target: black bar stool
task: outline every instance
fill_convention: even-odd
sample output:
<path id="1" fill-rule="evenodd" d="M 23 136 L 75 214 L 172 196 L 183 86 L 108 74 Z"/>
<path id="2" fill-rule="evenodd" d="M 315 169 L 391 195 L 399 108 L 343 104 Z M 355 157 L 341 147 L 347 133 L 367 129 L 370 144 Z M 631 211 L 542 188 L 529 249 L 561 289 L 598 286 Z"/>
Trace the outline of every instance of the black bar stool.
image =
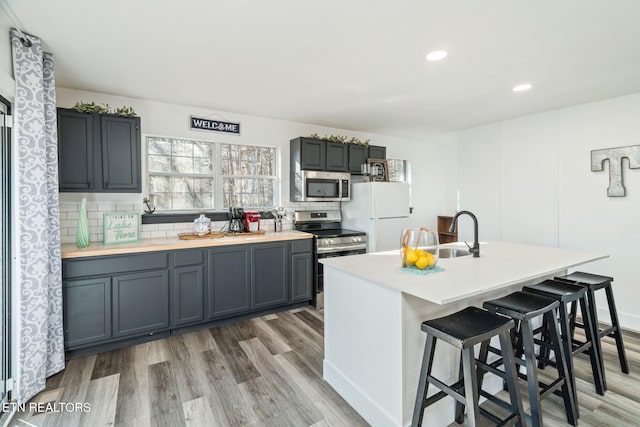
<path id="1" fill-rule="evenodd" d="M 557 300 L 560 304 L 559 309 L 559 318 L 562 341 L 567 361 L 567 365 L 576 404 L 576 409 L 578 410 L 577 390 L 575 384 L 575 373 L 573 361 L 573 355 L 584 352 L 588 353 L 592 367 L 594 383 L 597 393 L 603 396 L 604 390 L 600 360 L 600 356 L 597 352 L 598 348 L 593 330 L 593 324 L 587 302 L 586 288 L 565 282 L 548 279 L 538 284 L 525 286 L 522 291 L 539 295 Z M 574 302 L 579 302 L 582 316 L 585 321 L 585 326 L 586 341 L 582 343 L 574 343 L 571 339 L 570 314 L 567 310 L 567 306 Z M 541 356 L 538 365 L 542 369 L 549 359 L 549 351 L 543 346 L 540 350 Z M 548 335 L 548 323 L 543 321 L 544 335 Z"/>
<path id="2" fill-rule="evenodd" d="M 523 425 L 522 416 L 523 412 L 522 405 L 516 386 L 517 379 L 512 348 L 509 335 L 514 325 L 514 321 L 506 317 L 488 312 L 476 307 L 469 307 L 448 316 L 423 322 L 420 328 L 427 334 L 422 365 L 414 409 L 412 426 L 417 427 L 422 424 L 424 409 L 448 395 L 456 400 L 455 420 L 460 424 L 464 421 L 464 408 L 467 407 L 467 426 L 475 427 L 479 421 L 479 415 L 484 415 L 495 423 L 501 425 L 511 422 L 519 426 Z M 454 385 L 447 385 L 431 375 L 434 354 L 437 338 L 442 340 L 459 349 L 461 353 L 459 379 Z M 490 341 L 493 336 L 498 336 L 505 359 L 504 372 L 475 359 L 474 345 Z M 492 395 L 482 392 L 478 387 L 478 370 L 490 372 L 501 377 L 506 383 L 510 398 L 509 404 Z M 481 393 L 488 399 L 508 410 L 511 414 L 503 421 L 477 405 Z M 441 390 L 429 398 L 426 397 L 429 383 Z"/>
<path id="3" fill-rule="evenodd" d="M 628 374 L 629 370 L 615 302 L 612 289 L 612 277 L 604 276 L 582 272 L 575 272 L 565 276 L 556 277 L 557 280 L 565 281 L 586 287 L 587 291 L 587 300 L 591 317 L 597 336 L 598 353 L 601 358 L 602 376 L 604 389 L 607 389 L 604 365 L 604 361 L 602 357 L 602 350 L 601 339 L 608 336 L 614 339 L 616 344 L 621 369 L 623 373 Z M 605 289 L 611 322 L 611 326 L 600 330 L 597 309 L 595 291 Z M 571 324 L 572 340 L 575 327 L 585 328 L 583 318 L 583 324 L 579 323 L 575 321 L 576 309 L 576 305 L 574 302 L 571 307 L 572 320 Z"/>
<path id="4" fill-rule="evenodd" d="M 559 302 L 554 299 L 519 291 L 517 291 L 504 297 L 486 302 L 482 306 L 491 312 L 502 314 L 510 317 L 516 322 L 515 332 L 512 336 L 512 342 L 516 352 L 517 375 L 527 381 L 531 412 L 530 421 L 534 427 L 543 426 L 541 400 L 555 393 L 563 398 L 567 420 L 572 425 L 577 425 L 577 404 L 574 398 L 571 379 L 568 372 L 568 368 L 557 322 Z M 536 356 L 534 343 L 554 351 L 556 358 L 556 365 L 559 377 L 549 384 L 539 382 L 536 364 Z M 548 342 L 540 340 L 534 338 L 535 332 L 533 321 L 541 316 L 544 318 L 549 326 Z M 488 341 L 481 345 L 479 359 L 486 361 L 489 352 L 502 355 L 498 349 L 490 346 Z M 493 367 L 498 367 L 504 362 L 502 357 L 489 365 Z M 520 374 L 520 366 L 525 366 L 525 374 Z M 479 388 L 483 384 L 480 376 L 479 381 Z"/>

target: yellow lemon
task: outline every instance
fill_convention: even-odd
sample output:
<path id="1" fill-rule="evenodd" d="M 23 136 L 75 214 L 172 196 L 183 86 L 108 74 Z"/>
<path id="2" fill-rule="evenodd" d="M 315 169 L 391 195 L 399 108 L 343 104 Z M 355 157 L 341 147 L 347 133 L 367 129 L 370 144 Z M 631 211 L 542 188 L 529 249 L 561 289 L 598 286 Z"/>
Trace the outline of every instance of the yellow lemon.
<path id="1" fill-rule="evenodd" d="M 410 266 L 414 264 L 418 259 L 418 257 L 413 250 L 412 250 L 405 252 L 405 261 L 406 265 Z"/>
<path id="2" fill-rule="evenodd" d="M 436 261 L 436 260 L 433 254 L 429 253 L 426 254 L 427 262 L 427 266 L 431 266 L 435 265 Z"/>
<path id="3" fill-rule="evenodd" d="M 426 255 L 426 252 L 424 250 L 420 249 L 414 251 L 415 253 L 418 257 L 418 258 L 422 257 Z"/>
<path id="4" fill-rule="evenodd" d="M 415 266 L 420 269 L 423 269 L 427 267 L 429 262 L 427 257 L 425 256 L 421 256 L 423 257 L 419 257 L 417 261 L 415 262 Z"/>

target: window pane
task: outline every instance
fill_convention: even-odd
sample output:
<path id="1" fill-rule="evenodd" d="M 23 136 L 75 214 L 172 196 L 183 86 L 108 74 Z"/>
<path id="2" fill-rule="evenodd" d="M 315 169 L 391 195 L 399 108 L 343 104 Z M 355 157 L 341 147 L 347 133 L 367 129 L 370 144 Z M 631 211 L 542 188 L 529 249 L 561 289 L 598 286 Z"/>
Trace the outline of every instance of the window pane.
<path id="1" fill-rule="evenodd" d="M 193 191 L 196 193 L 214 193 L 214 180 L 211 178 L 194 178 L 193 183 Z"/>
<path id="2" fill-rule="evenodd" d="M 213 193 L 195 193 L 195 208 L 206 209 L 210 209 L 214 207 L 214 197 Z"/>
<path id="3" fill-rule="evenodd" d="M 211 174 L 213 171 L 213 165 L 211 160 L 207 158 L 194 158 L 194 173 L 201 174 Z"/>
<path id="4" fill-rule="evenodd" d="M 178 173 L 193 173 L 193 158 L 189 157 L 173 157 L 172 161 L 173 165 L 172 171 Z"/>
<path id="5" fill-rule="evenodd" d="M 397 159 L 389 159 L 387 160 L 389 172 L 389 181 L 405 182 L 407 181 L 406 166 L 406 161 Z"/>
<path id="6" fill-rule="evenodd" d="M 175 156 L 186 156 L 190 157 L 193 156 L 193 143 L 186 141 L 174 141 L 173 143 L 172 154 Z"/>
<path id="7" fill-rule="evenodd" d="M 148 138 L 147 143 L 148 148 L 147 149 L 148 154 L 153 155 L 163 155 L 167 156 L 171 154 L 171 142 L 169 141 L 159 139 L 155 138 Z"/>
<path id="8" fill-rule="evenodd" d="M 193 188 L 192 179 L 184 177 L 171 177 L 171 193 L 193 193 Z"/>
<path id="9" fill-rule="evenodd" d="M 167 210 L 172 209 L 171 198 L 171 194 L 169 193 L 154 193 L 154 204 L 156 208 L 156 209 L 163 210 Z"/>
<path id="10" fill-rule="evenodd" d="M 149 184 L 150 188 L 150 194 L 162 193 L 166 193 L 170 192 L 170 181 L 169 177 L 159 176 L 150 176 Z"/>
<path id="11" fill-rule="evenodd" d="M 166 156 L 148 155 L 148 166 L 150 172 L 171 172 L 171 161 L 170 157 Z"/>
<path id="12" fill-rule="evenodd" d="M 194 199 L 193 194 L 189 193 L 174 193 L 172 196 L 173 205 L 173 209 L 179 210 L 180 209 L 195 209 L 194 203 Z"/>
<path id="13" fill-rule="evenodd" d="M 234 206 L 238 206 L 247 208 L 268 207 L 273 207 L 273 195 L 275 180 L 263 178 L 225 178 L 223 184 L 225 207 Z"/>
<path id="14" fill-rule="evenodd" d="M 193 157 L 202 157 L 211 159 L 213 156 L 213 147 L 212 143 L 196 142 L 193 145 Z"/>

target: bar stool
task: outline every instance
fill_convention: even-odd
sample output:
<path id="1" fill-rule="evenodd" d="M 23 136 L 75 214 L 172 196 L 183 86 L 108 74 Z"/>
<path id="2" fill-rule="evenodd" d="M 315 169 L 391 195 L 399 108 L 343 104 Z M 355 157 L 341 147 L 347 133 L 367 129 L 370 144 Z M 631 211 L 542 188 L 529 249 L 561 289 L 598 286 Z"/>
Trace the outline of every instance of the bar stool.
<path id="1" fill-rule="evenodd" d="M 559 318 L 562 341 L 567 361 L 567 365 L 576 404 L 576 408 L 578 412 L 578 404 L 573 357 L 577 353 L 587 352 L 591 363 L 595 388 L 598 394 L 603 395 L 604 391 L 600 358 L 592 326 L 591 316 L 587 306 L 586 288 L 565 282 L 548 279 L 540 283 L 523 287 L 522 291 L 555 299 L 560 303 L 559 310 Z M 566 306 L 574 302 L 579 302 L 582 316 L 585 321 L 585 328 L 586 340 L 582 343 L 574 343 L 571 339 L 570 316 Z M 541 357 L 538 364 L 539 368 L 544 368 L 545 364 L 549 364 L 549 350 L 541 346 L 540 352 Z M 548 337 L 548 322 L 543 322 L 543 335 Z"/>
<path id="2" fill-rule="evenodd" d="M 476 307 L 468 307 L 460 311 L 444 317 L 423 322 L 420 328 L 427 334 L 412 423 L 412 427 L 418 427 L 423 423 L 424 409 L 448 395 L 456 400 L 455 420 L 460 424 L 464 421 L 464 407 L 467 407 L 467 426 L 475 427 L 479 421 L 479 415 L 484 415 L 496 424 L 505 425 L 510 421 L 519 426 L 523 425 L 522 416 L 523 412 L 522 405 L 516 386 L 517 377 L 509 334 L 514 325 L 514 321 L 506 317 L 488 312 Z M 431 375 L 432 366 L 437 338 L 442 340 L 459 349 L 461 353 L 459 380 L 452 385 L 447 385 Z M 505 360 L 503 372 L 475 359 L 474 352 L 474 345 L 487 341 L 498 335 Z M 509 404 L 492 395 L 482 392 L 478 387 L 478 370 L 484 370 L 499 376 L 506 382 L 510 398 Z M 510 414 L 506 419 L 502 420 L 477 405 L 480 394 L 509 410 Z M 441 390 L 429 398 L 426 397 L 429 383 Z"/>
<path id="3" fill-rule="evenodd" d="M 510 317 L 514 320 L 516 325 L 512 339 L 515 350 L 518 376 L 527 382 L 531 410 L 530 421 L 534 427 L 543 426 L 541 400 L 555 393 L 563 398 L 567 420 L 572 425 L 577 426 L 577 405 L 575 400 L 564 351 L 557 322 L 558 308 L 560 304 L 557 300 L 533 294 L 517 291 L 504 297 L 484 302 L 483 307 L 491 312 L 505 315 Z M 555 364 L 558 372 L 558 378 L 548 384 L 539 381 L 536 365 L 536 356 L 534 343 L 554 351 L 556 358 Z M 549 326 L 549 332 L 548 342 L 539 340 L 534 338 L 535 330 L 533 323 L 539 316 L 543 316 Z M 486 361 L 489 352 L 501 355 L 499 350 L 490 346 L 488 341 L 481 345 L 479 359 Z M 503 362 L 503 357 L 489 364 L 493 367 L 499 367 Z M 520 374 L 520 366 L 524 366 L 526 370 L 525 374 Z M 482 384 L 482 376 L 478 380 L 480 388 Z"/>
<path id="4" fill-rule="evenodd" d="M 616 344 L 621 369 L 623 373 L 628 374 L 629 370 L 615 302 L 612 289 L 612 277 L 604 276 L 582 272 L 575 272 L 565 276 L 556 277 L 555 279 L 572 283 L 577 285 L 586 287 L 587 300 L 592 321 L 594 326 L 593 330 L 597 332 L 597 337 L 598 353 L 601 359 L 602 375 L 604 390 L 607 389 L 604 365 L 604 361 L 602 357 L 602 350 L 601 339 L 608 336 L 614 339 Z M 611 326 L 607 328 L 601 329 L 599 324 L 596 301 L 595 292 L 602 289 L 605 290 L 611 322 Z M 574 302 L 571 307 L 571 335 L 573 340 L 575 326 L 585 330 L 584 319 L 582 324 L 575 321 L 576 309 L 576 305 Z"/>

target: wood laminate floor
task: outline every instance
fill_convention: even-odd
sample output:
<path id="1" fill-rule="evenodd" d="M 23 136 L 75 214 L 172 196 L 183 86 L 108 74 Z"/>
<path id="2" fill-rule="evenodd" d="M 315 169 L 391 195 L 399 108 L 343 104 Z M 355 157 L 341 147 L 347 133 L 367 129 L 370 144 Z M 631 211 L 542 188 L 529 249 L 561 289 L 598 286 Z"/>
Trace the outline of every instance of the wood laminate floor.
<path id="1" fill-rule="evenodd" d="M 65 402 L 67 407 L 49 406 L 58 412 L 20 412 L 12 419 L 11 427 L 46 426 L 74 427 L 79 426 L 203 426 L 293 426 L 297 427 L 354 426 L 368 425 L 322 378 L 323 342 L 323 311 L 310 307 L 270 315 L 69 361 L 64 371 L 48 379 L 46 389 L 31 401 L 40 404 Z M 604 345 L 606 370 L 609 390 L 604 396 L 596 395 L 592 384 L 588 359 L 584 356 L 576 357 L 580 411 L 580 426 L 640 426 L 640 336 L 632 334 L 624 336 L 631 373 L 626 375 L 620 372 L 614 345 L 607 338 Z M 561 400 L 552 398 L 543 402 L 545 426 L 566 426 Z M 69 411 L 69 403 L 85 404 L 91 409 Z"/>

